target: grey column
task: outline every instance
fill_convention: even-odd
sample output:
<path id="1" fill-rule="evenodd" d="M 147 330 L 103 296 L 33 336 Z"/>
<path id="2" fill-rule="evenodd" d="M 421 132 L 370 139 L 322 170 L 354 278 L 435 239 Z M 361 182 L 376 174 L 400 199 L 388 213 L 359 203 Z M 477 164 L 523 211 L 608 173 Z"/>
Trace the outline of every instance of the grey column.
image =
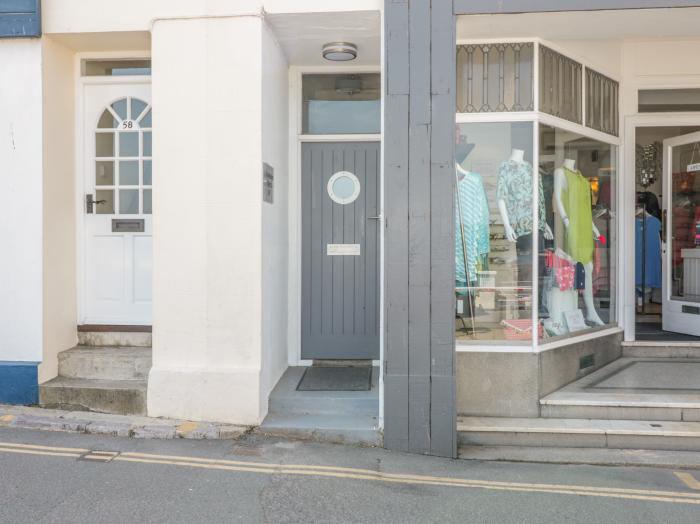
<path id="1" fill-rule="evenodd" d="M 385 0 L 385 68 L 384 157 L 386 232 L 385 252 L 386 290 L 385 389 L 385 446 L 391 449 L 453 457 L 456 453 L 454 355 L 454 207 L 455 48 L 454 19 L 451 0 Z"/>

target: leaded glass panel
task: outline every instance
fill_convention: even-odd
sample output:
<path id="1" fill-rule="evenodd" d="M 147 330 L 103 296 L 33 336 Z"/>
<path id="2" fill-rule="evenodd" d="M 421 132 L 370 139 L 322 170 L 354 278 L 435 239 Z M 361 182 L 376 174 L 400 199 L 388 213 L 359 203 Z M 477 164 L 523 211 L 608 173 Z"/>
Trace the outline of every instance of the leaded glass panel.
<path id="1" fill-rule="evenodd" d="M 586 68 L 586 125 L 591 128 L 613 135 L 618 136 L 619 130 L 619 112 L 618 107 L 619 83 L 591 69 Z"/>
<path id="2" fill-rule="evenodd" d="M 533 80 L 534 76 L 534 43 L 520 43 L 472 44 L 457 46 L 457 111 L 463 113 L 532 111 L 534 108 Z"/>
<path id="3" fill-rule="evenodd" d="M 540 87 L 539 110 L 554 116 L 577 123 L 582 125 L 582 65 L 575 61 L 545 46 L 539 45 L 539 71 Z"/>

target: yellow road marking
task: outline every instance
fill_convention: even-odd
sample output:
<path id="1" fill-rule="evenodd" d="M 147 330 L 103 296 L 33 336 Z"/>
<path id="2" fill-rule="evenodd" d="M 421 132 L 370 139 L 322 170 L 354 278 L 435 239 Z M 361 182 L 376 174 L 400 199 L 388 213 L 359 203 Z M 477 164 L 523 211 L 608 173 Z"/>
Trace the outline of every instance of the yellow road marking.
<path id="1" fill-rule="evenodd" d="M 187 421 L 177 426 L 176 430 L 180 433 L 189 433 L 193 431 L 199 427 L 199 423 L 190 421 Z"/>
<path id="2" fill-rule="evenodd" d="M 690 488 L 696 490 L 700 490 L 700 482 L 692 474 L 685 472 L 674 472 L 675 475 Z"/>
<path id="3" fill-rule="evenodd" d="M 700 494 L 694 493 L 620 488 L 550 484 L 518 483 L 405 474 L 384 473 L 366 469 L 342 467 L 267 463 L 166 455 L 125 452 L 112 460 L 136 463 L 169 465 L 228 471 L 248 472 L 262 474 L 279 474 L 359 480 L 369 480 L 392 483 L 430 485 L 435 486 L 486 489 L 491 490 L 529 492 L 575 495 L 690 504 L 700 505 Z M 90 450 L 78 448 L 65 448 L 0 442 L 0 452 L 69 457 L 79 457 Z M 700 489 L 700 483 L 689 474 L 676 472 L 676 475 L 692 489 Z M 688 476 L 699 488 L 686 482 Z"/>
<path id="4" fill-rule="evenodd" d="M 6 415 L 0 416 L 0 422 L 12 422 L 16 417 L 13 415 L 8 415 L 10 414 Z"/>

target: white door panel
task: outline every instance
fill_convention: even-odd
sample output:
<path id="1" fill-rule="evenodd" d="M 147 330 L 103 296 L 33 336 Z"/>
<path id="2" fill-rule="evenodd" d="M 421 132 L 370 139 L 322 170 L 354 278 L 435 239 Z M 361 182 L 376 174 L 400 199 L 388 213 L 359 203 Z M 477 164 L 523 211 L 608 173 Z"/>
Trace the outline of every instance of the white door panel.
<path id="1" fill-rule="evenodd" d="M 83 115 L 83 198 L 81 202 L 84 220 L 82 295 L 83 299 L 82 324 L 151 324 L 152 255 L 151 202 L 151 111 L 150 84 L 131 84 L 126 82 L 121 84 L 85 85 Z M 87 202 L 89 197 L 95 202 L 91 205 Z"/>

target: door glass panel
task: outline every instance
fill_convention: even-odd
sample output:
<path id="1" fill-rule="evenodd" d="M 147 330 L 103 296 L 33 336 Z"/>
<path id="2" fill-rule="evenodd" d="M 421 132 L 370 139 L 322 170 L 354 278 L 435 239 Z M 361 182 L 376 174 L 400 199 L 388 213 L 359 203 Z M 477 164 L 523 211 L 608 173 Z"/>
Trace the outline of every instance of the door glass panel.
<path id="1" fill-rule="evenodd" d="M 135 157 L 139 156 L 138 145 L 138 132 L 122 132 L 119 136 L 119 150 L 120 156 L 125 157 Z"/>
<path id="2" fill-rule="evenodd" d="M 144 132 L 143 135 L 143 156 L 152 156 L 152 137 L 151 132 Z"/>
<path id="3" fill-rule="evenodd" d="M 138 161 L 119 161 L 119 181 L 120 185 L 139 185 Z"/>
<path id="4" fill-rule="evenodd" d="M 700 302 L 700 141 L 689 144 L 677 146 L 672 149 L 671 168 L 671 208 L 668 212 L 667 219 L 670 223 L 671 260 L 670 291 L 671 299 L 694 302 Z"/>
<path id="5" fill-rule="evenodd" d="M 112 105 L 112 107 L 118 116 L 123 120 L 127 119 L 127 102 L 125 98 L 116 101 Z"/>
<path id="6" fill-rule="evenodd" d="M 108 190 L 96 190 L 96 196 L 95 200 L 98 202 L 105 201 L 101 203 L 96 203 L 95 208 L 96 214 L 113 214 L 115 209 L 114 202 L 114 191 L 110 189 Z"/>
<path id="7" fill-rule="evenodd" d="M 121 189 L 119 192 L 119 210 L 120 214 L 138 214 L 139 210 L 139 191 L 136 189 Z"/>
<path id="8" fill-rule="evenodd" d="M 142 117 L 139 123 L 142 128 L 144 127 L 149 128 L 147 127 L 152 127 L 151 114 L 151 110 L 149 109 L 147 113 Z"/>
<path id="9" fill-rule="evenodd" d="M 146 107 L 147 104 L 143 101 L 139 99 L 133 98 L 131 101 L 131 120 L 137 120 L 138 118 Z"/>
<path id="10" fill-rule="evenodd" d="M 143 214 L 152 214 L 152 189 L 143 189 Z"/>
<path id="11" fill-rule="evenodd" d="M 98 128 L 116 128 L 118 123 L 109 110 L 105 109 L 100 118 L 98 122 Z"/>
<path id="12" fill-rule="evenodd" d="M 114 184 L 114 161 L 96 161 L 95 184 L 99 186 L 112 185 Z"/>
<path id="13" fill-rule="evenodd" d="M 143 184 L 148 186 L 152 185 L 152 160 L 143 160 Z"/>
<path id="14" fill-rule="evenodd" d="M 96 157 L 110 157 L 114 156 L 114 133 L 96 133 Z"/>

